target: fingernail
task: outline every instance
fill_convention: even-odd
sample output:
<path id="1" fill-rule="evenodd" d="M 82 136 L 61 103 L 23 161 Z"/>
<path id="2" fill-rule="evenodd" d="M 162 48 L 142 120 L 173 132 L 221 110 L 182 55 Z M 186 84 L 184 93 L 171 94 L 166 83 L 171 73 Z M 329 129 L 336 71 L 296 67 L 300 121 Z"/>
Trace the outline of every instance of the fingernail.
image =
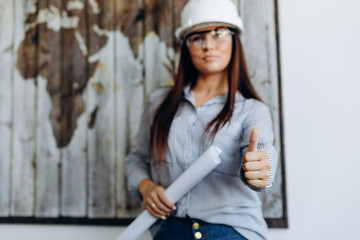
<path id="1" fill-rule="evenodd" d="M 173 210 L 176 210 L 177 209 L 175 205 L 173 208 Z"/>
<path id="2" fill-rule="evenodd" d="M 167 218 L 164 216 L 162 216 L 161 219 L 165 220 Z"/>

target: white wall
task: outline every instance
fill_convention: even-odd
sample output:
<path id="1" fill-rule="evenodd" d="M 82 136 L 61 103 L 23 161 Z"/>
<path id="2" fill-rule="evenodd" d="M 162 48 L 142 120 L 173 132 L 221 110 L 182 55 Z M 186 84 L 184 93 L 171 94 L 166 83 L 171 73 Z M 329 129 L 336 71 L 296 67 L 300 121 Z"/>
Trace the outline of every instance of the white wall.
<path id="1" fill-rule="evenodd" d="M 287 0 L 280 0 L 280 22 L 284 114 L 285 120 L 285 140 L 289 220 L 290 228 L 286 230 L 270 230 L 270 238 L 275 240 L 310 239 L 360 239 L 360 189 L 358 185 L 360 165 L 360 139 L 360 23 L 360 1 L 354 0 L 303 0 L 299 1 Z"/>
<path id="2" fill-rule="evenodd" d="M 269 235 L 270 240 L 334 239 L 360 239 L 360 189 L 358 185 L 360 168 L 360 53 L 360 0 L 279 0 L 282 73 L 287 183 L 290 229 L 271 229 Z M 42 239 L 63 240 L 83 240 L 114 239 L 121 230 L 117 227 L 100 227 L 9 225 L 0 225 L 0 240 Z"/>

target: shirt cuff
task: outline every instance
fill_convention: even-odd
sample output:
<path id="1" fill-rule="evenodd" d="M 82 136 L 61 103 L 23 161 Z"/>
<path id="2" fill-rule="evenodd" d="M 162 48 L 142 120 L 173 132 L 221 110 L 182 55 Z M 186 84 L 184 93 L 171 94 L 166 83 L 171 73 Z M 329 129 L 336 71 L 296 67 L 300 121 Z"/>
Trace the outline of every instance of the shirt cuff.
<path id="1" fill-rule="evenodd" d="M 138 187 L 141 181 L 148 178 L 151 179 L 149 175 L 146 173 L 142 171 L 138 171 L 134 173 L 128 178 L 128 189 L 129 189 L 132 196 L 137 200 L 141 202 L 142 200 L 142 196 L 138 190 Z"/>
<path id="2" fill-rule="evenodd" d="M 257 188 L 252 186 L 248 184 L 247 180 L 244 174 L 243 164 L 244 164 L 241 160 L 241 163 L 240 168 L 238 174 L 242 181 L 250 188 L 255 191 L 260 192 L 268 191 L 272 186 L 274 181 L 277 167 L 277 154 L 275 149 L 272 145 L 268 144 L 263 144 L 259 143 L 258 146 L 258 150 L 267 152 L 269 156 L 269 160 L 271 165 L 269 180 L 269 181 L 268 185 L 264 188 Z M 241 152 L 241 157 L 242 155 L 243 157 L 246 152 L 247 148 L 244 148 Z"/>

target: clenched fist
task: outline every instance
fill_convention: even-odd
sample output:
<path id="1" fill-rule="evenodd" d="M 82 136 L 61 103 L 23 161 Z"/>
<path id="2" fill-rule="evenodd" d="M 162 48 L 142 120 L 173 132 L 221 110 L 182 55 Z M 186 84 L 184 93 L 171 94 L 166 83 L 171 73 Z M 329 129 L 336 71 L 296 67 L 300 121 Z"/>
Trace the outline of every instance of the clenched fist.
<path id="1" fill-rule="evenodd" d="M 271 165 L 270 163 L 268 154 L 264 151 L 259 151 L 257 148 L 258 143 L 260 134 L 259 129 L 254 128 L 250 135 L 249 144 L 246 152 L 242 160 L 243 164 L 244 175 L 247 180 L 248 184 L 256 188 L 260 189 L 264 188 L 268 185 L 269 181 Z"/>

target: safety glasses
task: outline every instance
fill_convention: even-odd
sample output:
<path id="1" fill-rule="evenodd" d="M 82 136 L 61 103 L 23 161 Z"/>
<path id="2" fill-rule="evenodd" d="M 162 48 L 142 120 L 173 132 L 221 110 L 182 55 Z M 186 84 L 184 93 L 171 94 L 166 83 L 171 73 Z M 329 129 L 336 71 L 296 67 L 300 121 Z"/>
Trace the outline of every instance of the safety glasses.
<path id="1" fill-rule="evenodd" d="M 186 39 L 186 43 L 189 48 L 205 48 L 205 44 L 209 37 L 214 43 L 218 44 L 229 43 L 231 39 L 231 37 L 234 33 L 230 30 L 225 28 L 217 28 L 219 29 L 208 30 L 210 31 L 197 32 L 190 34 Z"/>

